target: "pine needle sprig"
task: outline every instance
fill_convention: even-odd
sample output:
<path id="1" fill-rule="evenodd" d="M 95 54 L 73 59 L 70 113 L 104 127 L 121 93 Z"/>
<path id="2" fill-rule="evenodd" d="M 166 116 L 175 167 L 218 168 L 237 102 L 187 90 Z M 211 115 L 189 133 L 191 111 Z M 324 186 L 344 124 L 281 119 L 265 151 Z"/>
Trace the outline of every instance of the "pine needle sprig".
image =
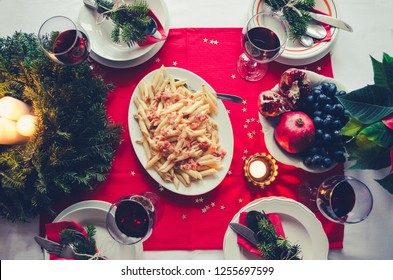
<path id="1" fill-rule="evenodd" d="M 289 25 L 290 39 L 294 40 L 299 38 L 304 35 L 308 25 L 312 19 L 309 12 L 315 5 L 315 0 L 265 0 L 266 4 L 275 12 L 279 12 L 283 14 Z"/>
<path id="2" fill-rule="evenodd" d="M 146 36 L 145 32 L 147 27 L 151 24 L 152 18 L 148 15 L 149 7 L 146 1 L 140 0 L 128 5 L 124 4 L 119 7 L 115 7 L 115 4 L 106 0 L 98 0 L 96 1 L 98 13 L 103 14 L 106 19 L 111 19 L 114 24 L 114 27 L 112 31 L 111 38 L 115 43 L 126 42 L 130 47 L 136 43 L 144 42 L 146 40 Z"/>
<path id="3" fill-rule="evenodd" d="M 60 232 L 60 240 L 62 244 L 68 244 L 72 245 L 77 255 L 76 259 L 79 260 L 98 259 L 102 261 L 103 257 L 97 256 L 96 247 L 96 239 L 95 241 L 96 230 L 95 226 L 91 225 L 87 225 L 85 229 L 86 231 L 86 236 L 84 240 L 79 237 L 75 235 L 75 231 L 70 229 L 65 229 Z"/>
<path id="4" fill-rule="evenodd" d="M 262 258 L 269 260 L 301 260 L 301 247 L 297 244 L 292 245 L 290 241 L 277 234 L 274 226 L 271 222 L 266 214 L 262 211 L 262 218 L 258 221 L 259 232 L 257 236 L 259 242 L 258 248 L 261 253 Z"/>

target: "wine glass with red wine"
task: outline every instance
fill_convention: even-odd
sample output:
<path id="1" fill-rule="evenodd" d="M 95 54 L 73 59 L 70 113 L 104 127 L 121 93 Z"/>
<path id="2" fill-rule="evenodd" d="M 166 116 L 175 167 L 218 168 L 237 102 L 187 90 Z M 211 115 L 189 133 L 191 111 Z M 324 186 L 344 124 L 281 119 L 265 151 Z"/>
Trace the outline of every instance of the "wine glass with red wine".
<path id="1" fill-rule="evenodd" d="M 373 197 L 368 187 L 362 182 L 352 177 L 343 175 L 336 175 L 328 178 L 322 182 L 316 192 L 316 203 L 318 208 L 323 215 L 330 220 L 338 223 L 347 224 L 352 224 L 360 222 L 367 218 L 372 209 L 373 203 Z"/>
<path id="2" fill-rule="evenodd" d="M 129 196 L 118 200 L 112 204 L 107 214 L 106 221 L 106 228 L 113 239 L 122 244 L 131 245 L 145 240 L 150 237 L 153 228 L 163 215 L 163 203 L 156 193 L 146 192 L 141 194 Z"/>
<path id="3" fill-rule="evenodd" d="M 243 28 L 241 36 L 241 45 L 243 49 L 243 53 L 239 57 L 237 64 L 237 71 L 242 78 L 248 81 L 259 81 L 266 75 L 268 67 L 268 63 L 278 58 L 284 50 L 288 39 L 288 25 L 285 19 L 281 16 L 275 13 L 266 13 L 262 12 L 254 15 Z"/>
<path id="4" fill-rule="evenodd" d="M 81 63 L 89 57 L 90 49 L 90 43 L 87 34 L 81 26 L 65 16 L 54 16 L 45 21 L 41 26 L 38 33 L 38 38 L 41 46 L 47 56 L 55 62 L 64 65 L 76 65 Z"/>

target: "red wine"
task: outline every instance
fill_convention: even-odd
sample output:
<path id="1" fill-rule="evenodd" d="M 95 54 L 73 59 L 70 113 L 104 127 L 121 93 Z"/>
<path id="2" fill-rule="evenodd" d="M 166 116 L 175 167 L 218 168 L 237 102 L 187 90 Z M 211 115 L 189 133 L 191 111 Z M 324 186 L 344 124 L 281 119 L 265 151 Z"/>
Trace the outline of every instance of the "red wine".
<path id="1" fill-rule="evenodd" d="M 243 44 L 244 44 L 248 54 L 256 59 L 263 60 L 271 59 L 273 57 L 279 52 L 280 48 L 280 41 L 276 33 L 269 29 L 264 27 L 255 27 L 250 29 L 243 39 L 244 40 Z"/>
<path id="2" fill-rule="evenodd" d="M 59 61 L 66 65 L 73 65 L 78 64 L 84 61 L 89 55 L 89 42 L 86 34 L 78 30 L 68 30 L 61 33 L 54 39 L 53 44 L 53 52 L 57 54 L 56 57 Z"/>
<path id="3" fill-rule="evenodd" d="M 334 189 L 332 193 L 331 201 L 331 205 L 332 209 L 336 216 L 340 218 L 344 217 L 353 209 L 355 202 L 355 193 L 352 186 L 347 182 L 343 182 L 339 183 Z"/>
<path id="4" fill-rule="evenodd" d="M 148 233 L 149 227 L 149 223 L 150 223 L 148 214 L 144 207 L 140 204 L 134 201 L 122 201 L 117 207 L 115 214 L 115 221 L 117 226 L 121 232 L 128 236 L 138 238 L 143 238 Z"/>

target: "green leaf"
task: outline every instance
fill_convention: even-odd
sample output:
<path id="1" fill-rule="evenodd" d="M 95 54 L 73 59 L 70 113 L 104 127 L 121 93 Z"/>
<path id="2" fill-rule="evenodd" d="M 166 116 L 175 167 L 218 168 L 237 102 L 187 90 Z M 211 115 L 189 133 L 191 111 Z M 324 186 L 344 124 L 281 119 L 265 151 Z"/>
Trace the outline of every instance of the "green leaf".
<path id="1" fill-rule="evenodd" d="M 382 178 L 384 179 L 376 180 L 383 188 L 385 188 L 389 193 L 393 194 L 393 173 L 392 173 Z"/>
<path id="2" fill-rule="evenodd" d="M 393 57 L 389 56 L 388 54 L 384 53 L 383 58 L 383 65 L 386 78 L 386 82 L 389 88 L 393 91 Z"/>
<path id="3" fill-rule="evenodd" d="M 389 147 L 392 145 L 393 141 L 393 132 L 389 129 L 381 122 L 377 122 L 361 130 L 359 134 L 362 134 L 366 136 L 368 140 L 384 148 Z"/>
<path id="4" fill-rule="evenodd" d="M 340 134 L 343 135 L 353 137 L 351 136 L 356 136 L 359 131 L 363 128 L 364 128 L 364 125 L 360 122 L 354 118 L 351 117 L 350 119 L 344 127 L 340 130 Z"/>
<path id="5" fill-rule="evenodd" d="M 363 169 L 378 170 L 387 167 L 391 165 L 390 148 L 383 148 L 379 146 L 375 145 L 364 148 L 364 146 L 359 146 L 356 141 L 352 141 L 346 145 L 346 150 L 349 155 L 349 160 L 355 162 L 354 165 L 350 166 L 349 169 Z"/>
<path id="6" fill-rule="evenodd" d="M 386 78 L 384 65 L 383 63 L 378 61 L 372 57 L 371 57 L 374 74 L 374 82 L 376 86 L 379 86 L 388 88 L 388 83 Z"/>
<path id="7" fill-rule="evenodd" d="M 379 121 L 393 112 L 393 93 L 389 89 L 382 87 L 374 85 L 369 85 L 365 87 L 354 91 L 349 94 L 338 97 L 339 100 L 345 108 L 351 115 L 359 121 L 364 124 L 371 124 L 377 121 Z"/>

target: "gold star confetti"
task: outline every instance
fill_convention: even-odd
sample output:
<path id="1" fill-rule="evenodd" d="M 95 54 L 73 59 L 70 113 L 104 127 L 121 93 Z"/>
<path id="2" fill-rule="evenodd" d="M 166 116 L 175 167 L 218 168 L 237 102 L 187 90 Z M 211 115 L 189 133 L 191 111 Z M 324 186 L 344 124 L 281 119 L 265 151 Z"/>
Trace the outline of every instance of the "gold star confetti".
<path id="1" fill-rule="evenodd" d="M 255 120 L 255 118 L 251 118 L 251 122 L 254 122 Z"/>
<path id="2" fill-rule="evenodd" d="M 256 135 L 256 131 L 255 130 L 251 132 L 253 135 Z"/>
<path id="3" fill-rule="evenodd" d="M 135 176 L 136 172 L 135 171 L 131 171 L 130 175 L 131 174 L 133 176 Z"/>
<path id="4" fill-rule="evenodd" d="M 247 108 L 245 107 L 243 107 L 242 110 L 242 112 L 246 113 L 247 112 Z"/>
<path id="5" fill-rule="evenodd" d="M 232 79 L 235 79 L 236 77 L 235 73 L 234 75 L 233 73 L 231 76 Z"/>
<path id="6" fill-rule="evenodd" d="M 239 203 L 242 203 L 243 201 L 242 197 L 241 199 L 240 197 L 238 200 Z"/>
<path id="7" fill-rule="evenodd" d="M 242 160 L 244 161 L 248 158 L 246 156 L 242 156 Z"/>
<path id="8" fill-rule="evenodd" d="M 220 207 L 221 210 L 224 210 L 225 208 L 224 204 L 223 206 L 222 204 Z"/>
<path id="9" fill-rule="evenodd" d="M 208 206 L 207 204 L 205 207 L 206 210 L 209 210 L 210 208 L 209 204 Z"/>
<path id="10" fill-rule="evenodd" d="M 322 69 L 321 66 L 318 66 L 317 69 L 319 71 L 323 70 Z"/>
<path id="11" fill-rule="evenodd" d="M 206 39 L 205 37 L 203 40 L 204 43 L 207 43 L 208 41 L 207 37 Z"/>
<path id="12" fill-rule="evenodd" d="M 161 192 L 164 191 L 164 187 L 161 185 L 160 184 L 159 189 Z"/>
<path id="13" fill-rule="evenodd" d="M 248 154 L 248 150 L 246 148 L 246 151 L 245 149 L 243 153 L 247 155 Z"/>
<path id="14" fill-rule="evenodd" d="M 243 100 L 242 103 L 244 105 L 248 104 L 247 103 L 247 100 Z"/>
<path id="15" fill-rule="evenodd" d="M 161 61 L 160 58 L 157 57 L 155 60 L 155 62 L 159 63 Z"/>
<path id="16" fill-rule="evenodd" d="M 210 40 L 210 44 L 214 44 L 214 40 Z"/>
<path id="17" fill-rule="evenodd" d="M 173 61 L 172 65 L 173 64 L 175 66 L 177 66 L 178 62 L 177 61 Z"/>
<path id="18" fill-rule="evenodd" d="M 218 40 L 214 40 L 214 43 L 212 44 L 217 45 L 219 44 Z"/>
<path id="19" fill-rule="evenodd" d="M 211 207 L 215 207 L 216 206 L 215 202 L 211 202 L 210 205 Z"/>
<path id="20" fill-rule="evenodd" d="M 233 174 L 231 170 L 228 170 L 227 175 L 232 175 Z"/>
<path id="21" fill-rule="evenodd" d="M 248 133 L 247 134 L 250 140 L 251 139 L 253 138 L 253 134 L 250 132 Z"/>
<path id="22" fill-rule="evenodd" d="M 246 123 L 250 124 L 249 123 L 252 121 L 250 119 L 246 119 Z"/>
<path id="23" fill-rule="evenodd" d="M 186 214 L 183 214 L 182 217 L 183 221 L 184 220 L 187 218 Z"/>
<path id="24" fill-rule="evenodd" d="M 227 108 L 227 113 L 230 114 L 232 112 L 228 109 Z"/>
<path id="25" fill-rule="evenodd" d="M 243 126 L 246 130 L 248 127 L 248 125 L 246 124 Z"/>
<path id="26" fill-rule="evenodd" d="M 207 211 L 205 208 L 202 208 L 201 210 L 204 215 Z"/>

